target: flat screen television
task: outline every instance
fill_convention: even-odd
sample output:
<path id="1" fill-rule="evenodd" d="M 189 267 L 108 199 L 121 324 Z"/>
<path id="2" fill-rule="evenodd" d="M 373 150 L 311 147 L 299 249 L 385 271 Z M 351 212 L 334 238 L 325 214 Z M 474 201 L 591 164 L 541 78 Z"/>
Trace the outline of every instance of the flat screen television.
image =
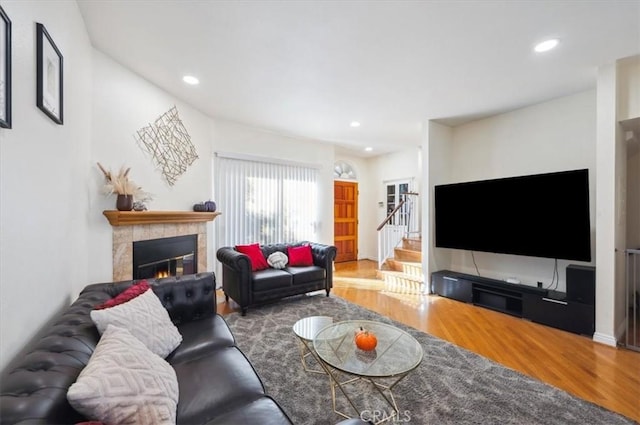
<path id="1" fill-rule="evenodd" d="M 581 261 L 591 262 L 591 240 L 588 169 L 568 171 L 459 183 L 435 186 L 435 243 L 436 247 Z"/>

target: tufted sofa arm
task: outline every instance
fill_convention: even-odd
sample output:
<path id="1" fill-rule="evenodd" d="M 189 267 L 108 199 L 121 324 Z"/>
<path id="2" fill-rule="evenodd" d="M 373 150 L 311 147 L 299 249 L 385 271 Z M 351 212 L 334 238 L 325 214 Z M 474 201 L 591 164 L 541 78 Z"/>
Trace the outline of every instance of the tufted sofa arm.
<path id="1" fill-rule="evenodd" d="M 251 271 L 251 266 L 250 261 L 248 256 L 237 251 L 231 247 L 222 247 L 217 252 L 217 256 L 218 260 L 226 266 L 231 268 L 239 272 L 245 271 Z"/>
<path id="2" fill-rule="evenodd" d="M 333 278 L 333 266 L 337 253 L 337 249 L 335 246 L 309 242 L 304 242 L 304 244 L 309 244 L 311 247 L 314 264 L 324 268 L 326 271 L 328 288 L 332 288 Z"/>
<path id="3" fill-rule="evenodd" d="M 240 302 L 240 304 L 250 304 L 251 297 L 250 284 L 252 277 L 251 264 L 248 256 L 237 251 L 232 247 L 223 247 L 217 250 L 217 258 L 222 265 L 223 283 L 223 289 L 227 298 L 229 297 Z"/>
<path id="4" fill-rule="evenodd" d="M 88 362 L 99 340 L 100 336 L 90 316 L 91 310 L 131 286 L 135 281 L 92 284 L 86 287 L 72 305 L 51 321 L 41 331 L 0 374 L 0 422 L 4 424 L 56 424 L 81 422 L 85 420 L 68 403 L 66 397 L 67 390 L 75 381 Z M 173 322 L 177 324 L 214 315 L 216 311 L 215 280 L 213 273 L 159 279 L 146 279 L 167 310 Z"/>

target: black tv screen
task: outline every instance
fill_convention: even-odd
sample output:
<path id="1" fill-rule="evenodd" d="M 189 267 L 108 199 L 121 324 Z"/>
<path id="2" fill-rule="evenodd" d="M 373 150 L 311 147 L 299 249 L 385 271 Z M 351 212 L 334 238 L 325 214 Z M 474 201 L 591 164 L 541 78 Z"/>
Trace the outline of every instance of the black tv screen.
<path id="1" fill-rule="evenodd" d="M 436 247 L 581 261 L 591 262 L 590 221 L 588 169 L 496 179 L 435 186 L 435 243 Z"/>

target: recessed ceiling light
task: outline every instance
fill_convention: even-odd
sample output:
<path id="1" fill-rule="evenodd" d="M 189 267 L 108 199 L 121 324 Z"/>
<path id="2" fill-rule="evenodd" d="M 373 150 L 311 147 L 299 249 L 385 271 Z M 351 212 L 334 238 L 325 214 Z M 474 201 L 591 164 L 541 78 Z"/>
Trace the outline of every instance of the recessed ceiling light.
<path id="1" fill-rule="evenodd" d="M 191 85 L 195 85 L 199 84 L 199 82 L 198 78 L 195 77 L 190 75 L 186 75 L 183 77 L 183 81 L 188 84 Z"/>
<path id="2" fill-rule="evenodd" d="M 356 121 L 352 121 L 350 124 L 351 127 L 359 127 L 361 125 L 360 122 Z"/>
<path id="3" fill-rule="evenodd" d="M 559 40 L 557 39 L 549 39 L 537 44 L 533 49 L 537 52 L 545 52 L 550 50 L 554 48 L 559 44 Z"/>
<path id="4" fill-rule="evenodd" d="M 366 152 L 370 152 L 374 149 L 371 147 L 365 147 L 365 149 L 364 149 Z"/>

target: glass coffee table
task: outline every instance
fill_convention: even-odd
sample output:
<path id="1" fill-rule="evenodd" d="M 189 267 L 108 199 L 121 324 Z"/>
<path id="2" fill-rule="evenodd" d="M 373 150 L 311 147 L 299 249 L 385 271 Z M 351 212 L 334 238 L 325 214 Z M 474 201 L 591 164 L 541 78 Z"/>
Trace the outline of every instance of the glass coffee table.
<path id="1" fill-rule="evenodd" d="M 293 329 L 295 335 L 299 338 L 300 344 L 299 343 L 302 364 L 305 371 L 316 373 L 326 373 L 323 364 L 314 353 L 312 343 L 318 332 L 325 327 L 333 323 L 332 317 L 324 316 L 313 316 L 300 319 L 294 324 Z M 310 356 L 314 357 L 316 361 L 324 369 L 320 370 L 311 368 L 307 363 L 306 358 Z"/>
<path id="2" fill-rule="evenodd" d="M 361 380 L 368 381 L 382 397 L 393 411 L 386 413 L 380 423 L 398 416 L 399 410 L 393 392 L 394 387 L 422 362 L 423 349 L 416 339 L 406 332 L 394 326 L 378 322 L 362 320 L 351 320 L 330 324 L 321 329 L 313 338 L 313 347 L 317 356 L 323 364 L 323 368 L 330 377 L 334 412 L 346 418 L 352 417 L 336 409 L 336 388 L 338 388 L 349 404 L 356 412 L 358 417 L 362 417 L 364 411 L 358 408 L 349 394 L 348 384 Z M 371 351 L 364 351 L 357 348 L 354 337 L 361 327 L 375 334 L 377 341 L 377 347 Z M 345 381 L 340 382 L 338 371 L 350 377 Z M 391 383 L 384 384 L 379 381 L 383 378 Z"/>

